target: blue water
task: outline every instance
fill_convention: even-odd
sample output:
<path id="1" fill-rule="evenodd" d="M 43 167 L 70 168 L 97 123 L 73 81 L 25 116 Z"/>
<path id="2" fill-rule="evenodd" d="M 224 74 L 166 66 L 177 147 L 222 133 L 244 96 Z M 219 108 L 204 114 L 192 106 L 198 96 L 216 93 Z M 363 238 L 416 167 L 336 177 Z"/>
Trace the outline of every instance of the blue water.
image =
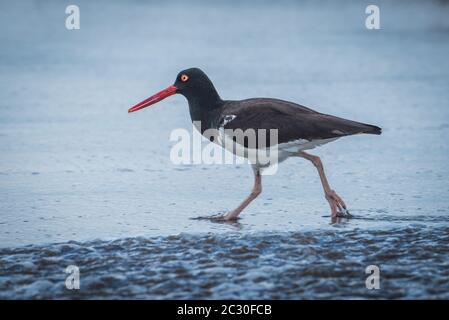
<path id="1" fill-rule="evenodd" d="M 389 286 L 374 297 L 395 298 L 447 297 L 445 291 L 428 292 L 430 282 L 421 279 L 427 267 L 443 285 L 447 285 L 447 252 L 435 250 L 435 260 L 417 257 L 407 239 L 407 229 L 423 235 L 424 247 L 446 247 L 449 210 L 449 147 L 446 140 L 449 132 L 449 6 L 444 2 L 380 2 L 381 30 L 365 29 L 365 3 L 357 1 L 311 3 L 287 1 L 254 4 L 238 2 L 183 2 L 157 3 L 106 1 L 76 1 L 81 11 L 81 30 L 68 31 L 65 27 L 65 4 L 37 1 L 1 2 L 0 7 L 0 247 L 0 295 L 7 298 L 40 297 L 43 293 L 65 298 L 63 289 L 46 290 L 61 285 L 53 268 L 42 268 L 42 247 L 51 250 L 56 243 L 77 242 L 72 252 L 89 269 L 92 261 L 81 259 L 85 248 L 119 242 L 121 255 L 132 254 L 127 241 L 165 241 L 182 255 L 188 254 L 183 247 L 169 241 L 169 236 L 193 237 L 201 243 L 204 237 L 214 237 L 237 246 L 256 244 L 267 232 L 278 240 L 270 242 L 269 254 L 296 233 L 318 243 L 324 233 L 341 240 L 344 260 L 358 265 L 341 280 L 353 283 L 352 271 L 365 278 L 363 257 L 368 254 L 362 243 L 343 244 L 346 233 L 382 243 L 381 234 L 391 232 L 403 254 L 402 266 L 417 260 L 427 261 L 410 274 L 400 294 Z M 194 66 L 200 67 L 210 76 L 224 100 L 264 96 L 294 101 L 326 113 L 382 126 L 383 135 L 347 137 L 312 151 L 322 158 L 332 187 L 343 197 L 355 219 L 330 224 L 329 212 L 315 168 L 301 158 L 284 161 L 276 175 L 263 178 L 263 194 L 244 211 L 238 225 L 213 223 L 190 218 L 232 210 L 250 191 L 253 180 L 249 166 L 209 165 L 175 166 L 170 161 L 170 132 L 178 127 L 192 130 L 186 100 L 180 96 L 171 97 L 153 108 L 128 115 L 128 107 L 173 83 L 178 70 Z M 176 282 L 163 291 L 146 286 L 116 297 L 177 298 L 171 294 L 178 287 L 179 297 L 219 298 L 215 283 L 205 276 L 203 285 L 213 288 L 194 295 Z M 337 297 L 348 297 L 347 291 L 322 284 L 323 294 L 313 294 L 322 277 L 317 275 L 301 285 L 309 294 L 286 288 L 282 298 Z M 104 265 L 100 272 L 111 272 L 114 277 L 129 277 L 125 258 L 120 267 Z M 228 293 L 225 297 L 265 298 L 274 296 L 252 287 L 247 296 Z M 80 290 L 82 298 L 114 296 L 109 290 Z M 141 249 L 141 259 L 156 259 L 164 268 L 163 255 Z M 55 250 L 58 268 L 63 271 L 70 262 L 62 251 Z M 379 256 L 374 264 L 400 266 L 398 261 Z M 28 273 L 13 265 L 32 262 Z M 159 283 L 161 277 L 157 274 L 140 275 Z M 334 258 L 323 259 L 321 263 L 332 269 Z M 211 254 L 219 254 L 223 248 L 208 245 Z M 243 264 L 242 274 L 258 267 Z M 336 249 L 323 243 L 320 253 Z M 356 290 L 353 297 L 372 297 Z M 192 262 L 189 273 L 202 268 Z M 401 274 L 395 268 L 386 278 Z M 116 283 L 115 292 L 128 287 Z M 277 273 L 281 283 L 288 274 Z M 302 258 L 311 267 L 315 260 Z M 296 266 L 292 244 L 291 263 Z"/>

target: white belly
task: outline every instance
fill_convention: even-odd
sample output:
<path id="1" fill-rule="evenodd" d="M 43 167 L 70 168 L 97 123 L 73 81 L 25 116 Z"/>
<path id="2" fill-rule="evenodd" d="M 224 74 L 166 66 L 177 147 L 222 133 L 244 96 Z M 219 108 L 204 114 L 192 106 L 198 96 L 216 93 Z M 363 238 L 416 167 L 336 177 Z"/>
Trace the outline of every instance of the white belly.
<path id="1" fill-rule="evenodd" d="M 237 143 L 229 136 L 225 134 L 223 130 L 219 130 L 219 134 L 217 138 L 214 142 L 233 154 L 247 159 L 253 165 L 260 167 L 267 167 L 273 164 L 274 162 L 279 163 L 296 154 L 301 151 L 312 149 L 316 147 L 338 139 L 338 137 L 334 138 L 309 141 L 304 139 L 301 139 L 284 143 L 278 144 L 269 148 L 260 149 L 250 148 L 245 148 L 244 145 Z"/>

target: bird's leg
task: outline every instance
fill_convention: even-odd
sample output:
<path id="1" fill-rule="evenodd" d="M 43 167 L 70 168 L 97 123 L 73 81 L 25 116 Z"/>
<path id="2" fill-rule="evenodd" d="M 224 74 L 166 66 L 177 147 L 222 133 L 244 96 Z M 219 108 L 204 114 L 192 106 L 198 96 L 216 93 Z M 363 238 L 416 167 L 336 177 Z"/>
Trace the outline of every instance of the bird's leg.
<path id="1" fill-rule="evenodd" d="M 255 179 L 255 180 L 253 188 L 249 196 L 235 209 L 223 215 L 214 217 L 217 220 L 225 220 L 227 221 L 236 220 L 239 214 L 262 192 L 261 175 L 260 170 L 256 168 L 254 169 Z"/>
<path id="2" fill-rule="evenodd" d="M 297 155 L 308 160 L 312 162 L 317 169 L 319 174 L 320 178 L 324 191 L 326 200 L 328 201 L 332 212 L 332 217 L 345 216 L 350 216 L 349 212 L 346 207 L 346 205 L 340 196 L 338 196 L 336 192 L 330 188 L 330 187 L 324 172 L 324 168 L 320 158 L 316 156 L 309 154 L 303 151 L 299 151 Z"/>

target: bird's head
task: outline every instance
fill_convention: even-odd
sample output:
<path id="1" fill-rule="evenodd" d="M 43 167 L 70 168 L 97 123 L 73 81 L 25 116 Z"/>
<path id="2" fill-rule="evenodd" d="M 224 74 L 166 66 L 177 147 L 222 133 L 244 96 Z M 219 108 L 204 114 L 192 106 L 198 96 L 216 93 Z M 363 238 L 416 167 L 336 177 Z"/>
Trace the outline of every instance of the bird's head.
<path id="1" fill-rule="evenodd" d="M 207 105 L 221 100 L 211 81 L 205 73 L 200 68 L 189 68 L 178 73 L 174 84 L 146 99 L 132 107 L 127 112 L 133 112 L 144 108 L 154 104 L 174 94 L 179 93 L 186 97 L 190 104 Z"/>

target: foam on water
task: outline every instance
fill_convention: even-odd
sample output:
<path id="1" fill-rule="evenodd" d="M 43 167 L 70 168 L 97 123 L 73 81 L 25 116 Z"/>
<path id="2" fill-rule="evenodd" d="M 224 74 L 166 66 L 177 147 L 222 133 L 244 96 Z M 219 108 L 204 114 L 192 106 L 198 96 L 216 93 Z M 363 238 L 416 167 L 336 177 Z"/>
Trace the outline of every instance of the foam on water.
<path id="1" fill-rule="evenodd" d="M 125 298 L 148 299 L 326 299 L 349 298 L 432 298 L 449 299 L 449 227 L 415 226 L 382 230 L 370 230 L 298 232 L 240 234 L 232 233 L 224 235 L 210 234 L 200 235 L 182 234 L 175 236 L 152 238 L 129 238 L 112 241 L 73 242 L 43 246 L 30 246 L 0 250 L 0 267 L 9 276 L 0 278 L 0 298 L 13 299 L 53 298 L 64 299 L 80 298 L 85 299 L 116 299 Z M 80 290 L 69 290 L 65 288 L 65 269 L 68 264 L 80 267 Z M 365 283 L 367 276 L 365 270 L 370 264 L 380 267 L 380 290 L 367 290 Z"/>

